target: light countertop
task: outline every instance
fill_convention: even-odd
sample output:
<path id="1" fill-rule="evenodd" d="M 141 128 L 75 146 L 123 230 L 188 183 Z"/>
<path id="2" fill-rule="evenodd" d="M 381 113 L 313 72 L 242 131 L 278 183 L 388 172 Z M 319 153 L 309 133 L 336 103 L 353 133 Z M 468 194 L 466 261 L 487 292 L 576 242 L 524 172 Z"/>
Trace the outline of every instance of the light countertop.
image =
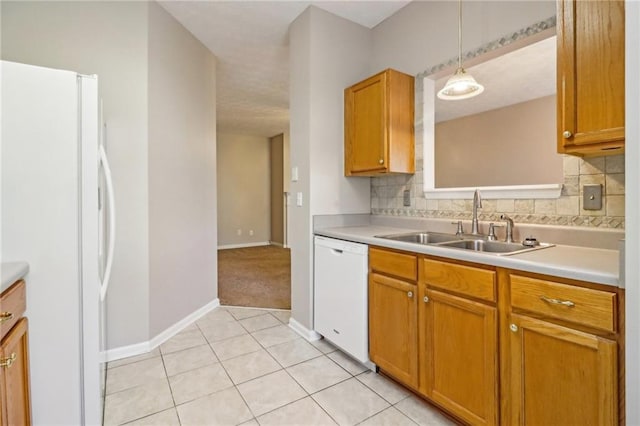
<path id="1" fill-rule="evenodd" d="M 1 274 L 1 278 L 0 293 L 4 291 L 8 288 L 14 283 L 18 280 L 22 278 L 27 274 L 29 270 L 29 266 L 27 262 L 3 262 L 0 266 Z"/>
<path id="2" fill-rule="evenodd" d="M 359 226 L 324 228 L 315 230 L 315 234 L 372 245 L 478 263 L 584 281 L 614 286 L 620 286 L 619 277 L 619 252 L 615 250 L 579 247 L 577 246 L 559 245 L 518 254 L 500 256 L 493 254 L 456 249 L 397 241 L 374 237 L 378 235 L 384 235 L 424 231 L 424 229 L 412 229 L 369 225 Z"/>

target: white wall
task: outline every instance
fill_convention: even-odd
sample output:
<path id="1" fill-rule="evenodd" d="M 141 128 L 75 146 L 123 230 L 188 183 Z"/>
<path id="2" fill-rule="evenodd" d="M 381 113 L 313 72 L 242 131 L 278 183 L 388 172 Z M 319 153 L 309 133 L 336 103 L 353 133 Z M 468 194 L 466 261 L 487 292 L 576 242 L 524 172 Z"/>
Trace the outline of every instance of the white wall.
<path id="1" fill-rule="evenodd" d="M 377 26 L 372 29 L 373 42 L 372 73 L 390 67 L 414 75 L 457 56 L 458 48 L 458 3 L 454 1 L 413 1 Z M 508 34 L 555 15 L 556 1 L 540 0 L 538 1 L 463 1 L 463 51 L 468 51 Z"/>
<path id="2" fill-rule="evenodd" d="M 370 34 L 368 29 L 311 6 L 293 22 L 290 28 L 290 135 L 291 167 L 298 167 L 299 180 L 290 184 L 292 205 L 289 209 L 289 241 L 291 248 L 292 319 L 309 329 L 313 328 L 312 271 L 313 252 L 312 241 L 312 216 L 318 214 L 351 213 L 368 213 L 370 209 L 369 178 L 346 179 L 343 170 L 343 89 L 366 77 L 368 73 L 371 50 Z M 297 191 L 303 194 L 303 206 L 295 206 Z"/>
<path id="3" fill-rule="evenodd" d="M 2 59 L 49 67 L 73 70 L 81 73 L 98 75 L 100 95 L 104 102 L 104 118 L 108 125 L 108 151 L 113 172 L 118 218 L 114 264 L 107 304 L 108 310 L 107 341 L 111 348 L 147 340 L 149 336 L 149 311 L 148 182 L 147 155 L 148 151 L 147 94 L 147 4 L 142 2 L 21 2 L 2 1 L 2 46 L 1 51 Z"/>
<path id="4" fill-rule="evenodd" d="M 215 103 L 215 60 L 211 53 L 157 4 L 146 2 L 10 2 L 2 1 L 2 59 L 98 75 L 108 133 L 107 147 L 113 172 L 118 218 L 114 265 L 107 302 L 107 348 L 112 349 L 145 342 L 217 297 Z"/>
<path id="5" fill-rule="evenodd" d="M 215 58 L 208 49 L 195 38 L 157 3 L 151 2 L 149 6 L 148 74 L 149 142 L 148 164 L 149 178 L 149 290 L 150 338 L 217 298 L 216 181 Z"/>
<path id="6" fill-rule="evenodd" d="M 269 138 L 257 136 L 226 134 L 221 133 L 217 136 L 218 204 L 218 246 L 222 247 L 231 245 L 263 243 L 270 241 L 270 145 Z M 253 230 L 253 236 L 249 235 L 249 230 Z M 240 228 L 242 235 L 236 234 Z"/>
<path id="7" fill-rule="evenodd" d="M 640 3 L 636 1 L 626 1 L 626 51 L 625 55 L 626 75 L 626 153 L 625 157 L 626 183 L 626 309 L 626 420 L 628 425 L 640 425 L 640 405 L 636 403 L 640 398 L 640 367 L 637 361 L 640 357 L 640 264 L 636 261 L 640 256 L 640 124 L 637 118 L 640 114 L 640 51 L 638 43 L 640 39 Z"/>

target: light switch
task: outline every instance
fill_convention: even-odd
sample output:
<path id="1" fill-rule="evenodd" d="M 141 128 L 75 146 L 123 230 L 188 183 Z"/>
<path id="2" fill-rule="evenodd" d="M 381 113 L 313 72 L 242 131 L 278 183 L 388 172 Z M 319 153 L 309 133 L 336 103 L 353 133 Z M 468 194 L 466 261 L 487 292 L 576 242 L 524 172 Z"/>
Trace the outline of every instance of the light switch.
<path id="1" fill-rule="evenodd" d="M 301 192 L 297 192 L 296 197 L 296 204 L 299 208 L 300 207 L 303 205 L 303 193 Z"/>
<path id="2" fill-rule="evenodd" d="M 583 210 L 602 210 L 602 184 L 587 184 L 583 186 Z"/>
<path id="3" fill-rule="evenodd" d="M 297 182 L 299 178 L 298 173 L 298 167 L 292 167 L 291 172 L 291 181 L 293 182 Z"/>

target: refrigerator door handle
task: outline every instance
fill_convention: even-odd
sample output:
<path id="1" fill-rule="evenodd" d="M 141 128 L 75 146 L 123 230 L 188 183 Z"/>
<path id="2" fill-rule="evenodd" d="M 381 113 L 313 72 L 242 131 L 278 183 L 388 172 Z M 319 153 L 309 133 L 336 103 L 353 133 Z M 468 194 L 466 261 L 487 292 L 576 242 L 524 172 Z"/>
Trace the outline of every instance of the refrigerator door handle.
<path id="1" fill-rule="evenodd" d="M 104 301 L 106 296 L 109 284 L 112 267 L 115 238 L 116 224 L 115 211 L 116 213 L 112 178 L 108 160 L 103 145 L 100 145 L 99 152 L 100 162 L 104 171 L 108 211 L 108 220 L 109 232 L 106 263 L 103 278 L 100 290 L 100 300 Z"/>

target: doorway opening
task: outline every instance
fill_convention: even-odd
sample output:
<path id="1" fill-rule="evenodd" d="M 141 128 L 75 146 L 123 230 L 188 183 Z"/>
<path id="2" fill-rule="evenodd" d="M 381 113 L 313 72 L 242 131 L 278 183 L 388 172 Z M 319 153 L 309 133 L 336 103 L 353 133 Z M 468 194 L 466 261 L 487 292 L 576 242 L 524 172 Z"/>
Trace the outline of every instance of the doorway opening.
<path id="1" fill-rule="evenodd" d="M 289 162 L 288 137 L 284 133 L 268 138 L 240 135 L 218 134 L 217 153 L 218 189 L 218 296 L 222 305 L 281 309 L 291 309 L 290 251 L 287 245 L 288 174 Z"/>

